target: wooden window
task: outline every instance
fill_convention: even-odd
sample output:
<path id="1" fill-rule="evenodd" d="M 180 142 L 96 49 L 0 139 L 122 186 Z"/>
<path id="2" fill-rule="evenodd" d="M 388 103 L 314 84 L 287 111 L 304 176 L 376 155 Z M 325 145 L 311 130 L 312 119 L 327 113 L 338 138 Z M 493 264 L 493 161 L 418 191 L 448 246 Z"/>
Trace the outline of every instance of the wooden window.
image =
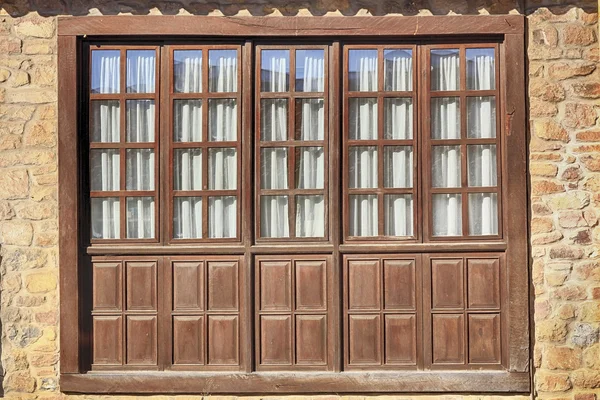
<path id="1" fill-rule="evenodd" d="M 343 18 L 172 18 L 164 16 L 71 19 L 59 21 L 61 294 L 61 330 L 61 388 L 67 391 L 108 393 L 246 393 L 479 392 L 529 391 L 526 204 L 523 19 L 519 17 Z M 127 39 L 119 36 L 124 22 L 131 30 Z"/>

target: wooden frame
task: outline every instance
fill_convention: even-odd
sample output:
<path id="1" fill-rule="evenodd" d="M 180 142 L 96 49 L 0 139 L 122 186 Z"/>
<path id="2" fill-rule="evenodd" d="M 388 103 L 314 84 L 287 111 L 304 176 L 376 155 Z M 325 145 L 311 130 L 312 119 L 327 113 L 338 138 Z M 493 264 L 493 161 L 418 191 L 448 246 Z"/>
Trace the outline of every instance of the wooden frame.
<path id="1" fill-rule="evenodd" d="M 369 17 L 335 18 L 281 17 L 224 17 L 117 16 L 59 18 L 58 28 L 59 98 L 59 226 L 61 311 L 61 390 L 69 392 L 108 393 L 257 393 L 275 391 L 291 393 L 354 392 L 480 392 L 483 386 L 487 392 L 526 392 L 530 391 L 529 360 L 528 286 L 527 212 L 526 141 L 524 20 L 522 16 Z M 80 119 L 81 51 L 83 37 L 99 38 L 124 35 L 147 36 L 262 37 L 342 37 L 358 39 L 372 37 L 392 39 L 402 37 L 425 42 L 430 35 L 462 41 L 457 35 L 485 35 L 497 37 L 500 43 L 498 58 L 503 84 L 498 118 L 503 132 L 502 157 L 507 169 L 524 172 L 507 178 L 505 173 L 502 177 L 502 193 L 511 197 L 511 213 L 503 213 L 503 226 L 511 228 L 502 239 L 455 243 L 447 242 L 393 244 L 389 243 L 365 244 L 355 243 L 340 244 L 339 232 L 331 231 L 332 244 L 306 246 L 289 244 L 251 245 L 248 223 L 242 221 L 242 245 L 200 246 L 188 245 L 172 246 L 129 244 L 124 246 L 94 245 L 87 253 L 100 255 L 117 254 L 245 254 L 246 276 L 251 282 L 252 255 L 295 252 L 333 255 L 333 266 L 341 265 L 341 253 L 371 253 L 394 254 L 410 252 L 436 253 L 441 252 L 506 251 L 507 296 L 511 301 L 506 313 L 506 370 L 483 372 L 421 371 L 400 372 L 340 373 L 342 355 L 334 354 L 334 373 L 293 372 L 272 374 L 250 373 L 251 364 L 245 360 L 245 372 L 232 374 L 193 372 L 129 372 L 125 374 L 110 372 L 89 372 L 88 350 L 91 341 L 85 324 L 88 306 L 82 291 L 88 285 L 86 243 L 82 240 L 87 223 L 79 218 L 79 210 L 87 207 L 81 200 L 81 166 L 79 130 L 83 124 Z M 339 199 L 339 185 L 334 172 L 330 172 L 332 204 Z M 332 168 L 337 169 L 336 138 L 332 138 Z M 247 139 L 242 135 L 242 152 L 249 160 L 250 154 Z M 252 324 L 248 321 L 239 327 L 244 335 L 250 335 Z M 337 129 L 340 120 L 333 115 L 329 122 L 330 131 Z M 244 133 L 250 128 L 251 120 L 247 112 L 242 122 Z M 243 209 L 249 209 L 252 199 L 242 194 Z M 245 56 L 251 54 L 252 44 L 245 43 L 242 51 Z M 340 46 L 333 44 L 328 55 L 340 54 Z M 332 98 L 329 111 L 336 110 L 338 99 Z M 342 282 L 334 267 L 334 282 Z M 250 70 L 243 66 L 243 75 L 249 78 Z M 332 83 L 331 91 L 339 90 L 339 84 Z M 244 93 L 243 98 L 250 104 L 252 98 Z M 248 171 L 242 171 L 244 178 L 251 179 Z M 245 293 L 245 301 L 250 304 L 250 293 Z M 341 330 L 334 333 L 341 341 Z"/>

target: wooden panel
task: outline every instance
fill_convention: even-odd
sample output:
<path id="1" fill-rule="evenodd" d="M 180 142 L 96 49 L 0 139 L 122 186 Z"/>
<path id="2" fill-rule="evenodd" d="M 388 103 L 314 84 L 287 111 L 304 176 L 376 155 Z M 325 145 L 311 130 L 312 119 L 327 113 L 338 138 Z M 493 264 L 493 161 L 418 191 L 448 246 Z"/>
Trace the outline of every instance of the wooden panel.
<path id="1" fill-rule="evenodd" d="M 173 364 L 204 364 L 204 316 L 175 316 L 173 319 Z"/>
<path id="2" fill-rule="evenodd" d="M 239 320 L 238 316 L 230 315 L 232 316 L 208 316 L 208 364 L 213 365 L 239 365 Z"/>
<path id="3" fill-rule="evenodd" d="M 319 310 L 326 310 L 326 284 L 327 280 L 326 273 L 326 261 L 297 261 L 295 264 L 295 276 L 296 310 L 302 311 Z"/>
<path id="4" fill-rule="evenodd" d="M 326 316 L 320 315 L 296 315 L 296 363 L 308 365 L 324 365 L 327 361 L 326 357 L 327 347 L 327 325 Z"/>
<path id="5" fill-rule="evenodd" d="M 500 314 L 472 314 L 468 316 L 469 348 L 469 363 L 488 363 L 492 364 L 499 363 L 501 359 L 500 320 Z"/>
<path id="6" fill-rule="evenodd" d="M 464 341 L 464 315 L 447 314 L 441 315 L 432 315 L 432 321 L 433 349 L 432 351 L 434 364 L 463 364 L 465 360 Z"/>
<path id="7" fill-rule="evenodd" d="M 385 315 L 385 360 L 386 364 L 407 364 L 412 365 L 416 363 L 416 353 L 417 349 L 416 338 L 416 315 Z"/>
<path id="8" fill-rule="evenodd" d="M 126 262 L 126 273 L 127 291 L 126 295 L 127 301 L 127 310 L 156 310 L 157 304 L 157 266 L 155 262 Z"/>
<path id="9" fill-rule="evenodd" d="M 432 308 L 461 308 L 464 306 L 463 297 L 463 263 L 462 259 L 455 259 L 447 260 L 435 259 L 431 261 Z"/>
<path id="10" fill-rule="evenodd" d="M 291 316 L 287 315 L 283 316 L 268 316 L 266 315 L 261 317 L 260 324 L 260 359 L 262 364 L 267 365 L 292 365 L 291 324 Z"/>
<path id="11" fill-rule="evenodd" d="M 155 316 L 127 316 L 127 364 L 132 365 L 157 365 L 157 320 Z"/>
<path id="12" fill-rule="evenodd" d="M 348 306 L 349 310 L 380 310 L 380 281 L 379 260 L 352 260 L 348 262 Z"/>
<path id="13" fill-rule="evenodd" d="M 260 261 L 260 292 L 261 310 L 266 311 L 273 311 L 277 310 L 284 311 L 291 311 L 291 262 L 287 261 Z"/>
<path id="14" fill-rule="evenodd" d="M 122 316 L 97 316 L 93 318 L 93 363 L 97 365 L 122 365 L 123 344 L 122 337 Z"/>
<path id="15" fill-rule="evenodd" d="M 349 315 L 349 322 L 348 332 L 349 344 L 349 365 L 359 365 L 361 364 L 372 365 L 381 364 L 381 330 L 380 315 Z"/>
<path id="16" fill-rule="evenodd" d="M 202 262 L 173 262 L 173 310 L 204 310 L 204 298 L 203 294 L 204 290 L 204 271 Z"/>
<path id="17" fill-rule="evenodd" d="M 93 310 L 98 311 L 120 311 L 122 308 L 122 267 L 121 263 L 93 263 Z"/>
<path id="18" fill-rule="evenodd" d="M 208 261 L 208 310 L 213 311 L 227 311 L 238 310 L 238 262 L 226 262 Z"/>
<path id="19" fill-rule="evenodd" d="M 415 309 L 416 301 L 415 260 L 384 260 L 384 307 L 387 310 L 402 309 Z"/>
<path id="20" fill-rule="evenodd" d="M 500 268 L 498 259 L 467 259 L 468 306 L 472 308 L 500 308 Z"/>

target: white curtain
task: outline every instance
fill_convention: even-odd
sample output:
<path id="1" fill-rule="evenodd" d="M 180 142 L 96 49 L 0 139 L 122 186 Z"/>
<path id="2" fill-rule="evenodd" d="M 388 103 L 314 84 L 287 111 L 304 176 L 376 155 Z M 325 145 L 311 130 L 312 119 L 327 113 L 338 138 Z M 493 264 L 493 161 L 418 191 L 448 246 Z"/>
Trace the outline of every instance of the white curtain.
<path id="1" fill-rule="evenodd" d="M 384 133 L 384 139 L 393 140 L 409 140 L 413 138 L 413 107 L 411 98 L 386 98 L 384 101 L 385 120 Z"/>
<path id="2" fill-rule="evenodd" d="M 127 108 L 127 142 L 154 142 L 155 138 L 155 105 L 154 100 L 127 100 L 126 104 Z"/>
<path id="3" fill-rule="evenodd" d="M 318 56 L 312 56 L 308 54 L 304 57 L 303 72 L 303 92 L 322 92 L 324 89 L 324 59 L 322 55 Z"/>
<path id="4" fill-rule="evenodd" d="M 97 100 L 92 102 L 92 116 L 91 120 L 92 142 L 120 142 L 120 110 L 119 101 L 111 100 Z"/>
<path id="5" fill-rule="evenodd" d="M 209 99 L 209 141 L 233 141 L 237 140 L 237 105 L 235 99 Z"/>
<path id="6" fill-rule="evenodd" d="M 386 212 L 385 225 L 385 230 L 384 234 L 387 236 L 413 236 L 413 200 L 412 195 L 408 194 L 402 195 L 385 195 L 384 200 L 384 205 Z"/>
<path id="7" fill-rule="evenodd" d="M 120 203 L 119 198 L 91 198 L 92 238 L 95 239 L 116 239 L 120 238 Z"/>
<path id="8" fill-rule="evenodd" d="M 91 93 L 119 93 L 120 89 L 120 50 L 94 50 L 92 53 L 92 84 Z"/>
<path id="9" fill-rule="evenodd" d="M 462 235 L 462 199 L 460 194 L 436 194 L 432 196 L 433 204 L 433 231 L 434 236 L 453 236 Z"/>
<path id="10" fill-rule="evenodd" d="M 473 193 L 469 195 L 469 235 L 494 235 L 498 234 L 498 213 L 497 194 L 493 193 Z"/>
<path id="11" fill-rule="evenodd" d="M 287 99 L 261 99 L 261 141 L 282 141 L 287 140 L 288 136 L 287 131 L 288 122 L 287 117 Z"/>
<path id="12" fill-rule="evenodd" d="M 202 100 L 174 100 L 174 142 L 202 142 Z"/>
<path id="13" fill-rule="evenodd" d="M 378 236 L 378 202 L 377 195 L 349 195 L 349 207 L 350 215 L 349 228 L 351 236 Z"/>
<path id="14" fill-rule="evenodd" d="M 90 152 L 90 164 L 91 172 L 90 176 L 91 180 L 91 191 L 116 191 L 120 190 L 120 154 L 118 149 L 92 149 Z"/>
<path id="15" fill-rule="evenodd" d="M 404 50 L 385 51 L 385 75 L 386 91 L 412 91 L 413 72 L 412 67 L 412 52 Z"/>
<path id="16" fill-rule="evenodd" d="M 127 84 L 127 92 L 132 93 L 151 93 L 155 92 L 156 59 L 154 50 L 129 50 L 127 53 L 126 74 Z"/>
<path id="17" fill-rule="evenodd" d="M 181 239 L 202 238 L 202 197 L 174 197 L 174 229 L 173 234 L 175 239 Z"/>
<path id="18" fill-rule="evenodd" d="M 228 238 L 235 237 L 237 233 L 236 232 L 237 200 L 235 196 L 218 196 L 213 197 L 209 197 L 209 237 L 214 238 Z"/>
<path id="19" fill-rule="evenodd" d="M 153 197 L 128 197 L 126 202 L 127 210 L 127 238 L 155 238 L 155 203 Z"/>
<path id="20" fill-rule="evenodd" d="M 180 51 L 175 51 L 174 54 L 175 61 L 174 65 L 175 91 L 177 92 L 190 93 L 198 93 L 202 92 L 202 52 L 195 50 L 184 50 Z"/>
<path id="21" fill-rule="evenodd" d="M 209 50 L 209 58 L 211 59 L 210 88 L 210 92 L 233 92 L 237 91 L 237 80 L 238 76 L 237 71 L 237 52 L 234 50 Z"/>
<path id="22" fill-rule="evenodd" d="M 435 91 L 448 91 L 459 90 L 460 84 L 459 51 L 455 49 L 449 50 L 431 50 L 431 89 Z"/>

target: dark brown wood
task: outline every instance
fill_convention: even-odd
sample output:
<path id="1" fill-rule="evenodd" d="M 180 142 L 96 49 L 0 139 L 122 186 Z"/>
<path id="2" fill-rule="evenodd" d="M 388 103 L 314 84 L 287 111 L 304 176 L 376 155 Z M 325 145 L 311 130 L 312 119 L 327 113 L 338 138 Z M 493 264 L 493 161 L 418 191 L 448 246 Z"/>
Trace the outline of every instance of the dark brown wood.
<path id="1" fill-rule="evenodd" d="M 300 394 L 315 393 L 406 393 L 425 392 L 429 393 L 468 392 L 480 393 L 484 388 L 487 393 L 529 393 L 529 373 L 511 373 L 503 371 L 461 371 L 457 372 L 407 371 L 373 372 L 367 374 L 353 373 L 345 374 L 330 372 L 261 374 L 165 372 L 156 373 L 142 372 L 124 374 L 120 373 L 66 374 L 61 375 L 61 389 L 66 392 L 79 393 L 102 393 L 106 394 L 131 393 L 159 394 L 194 393 L 230 394 L 293 393 Z"/>
<path id="2" fill-rule="evenodd" d="M 71 17 L 59 18 L 58 35 L 70 35 L 109 36 L 126 34 L 166 36 L 170 35 L 189 36 L 247 36 L 270 37 L 327 36 L 370 36 L 383 37 L 445 35 L 519 34 L 524 32 L 524 17 L 520 15 L 501 15 L 497 16 L 447 16 L 387 17 L 322 17 L 318 18 L 308 17 L 217 17 L 195 16 L 125 16 Z M 135 33 L 130 28 L 135 26 Z"/>

